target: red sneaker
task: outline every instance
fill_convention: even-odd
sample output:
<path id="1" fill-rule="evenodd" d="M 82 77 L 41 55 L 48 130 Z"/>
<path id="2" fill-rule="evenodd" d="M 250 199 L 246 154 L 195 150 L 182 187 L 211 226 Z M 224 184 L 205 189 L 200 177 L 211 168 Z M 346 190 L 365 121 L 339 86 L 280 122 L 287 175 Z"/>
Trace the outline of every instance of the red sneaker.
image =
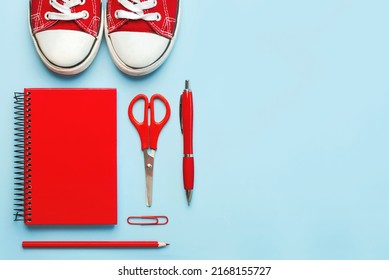
<path id="1" fill-rule="evenodd" d="M 86 69 L 91 63 L 96 55 L 101 42 L 103 31 L 103 25 L 101 20 L 103 16 L 101 0 L 30 0 L 30 31 L 37 51 L 44 64 L 52 71 L 62 74 L 70 75 L 79 73 Z"/>
<path id="2" fill-rule="evenodd" d="M 138 76 L 147 74 L 158 68 L 165 60 L 169 54 L 175 41 L 179 18 L 179 0 L 107 0 L 107 12 L 105 28 L 105 34 L 110 53 L 116 66 L 123 72 L 129 75 Z"/>

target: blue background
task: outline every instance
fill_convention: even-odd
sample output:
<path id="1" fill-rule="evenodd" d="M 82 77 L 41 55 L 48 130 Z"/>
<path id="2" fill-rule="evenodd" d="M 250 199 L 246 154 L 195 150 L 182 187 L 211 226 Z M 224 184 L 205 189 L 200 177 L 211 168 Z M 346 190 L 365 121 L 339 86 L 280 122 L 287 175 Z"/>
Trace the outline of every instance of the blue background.
<path id="1" fill-rule="evenodd" d="M 389 82 L 388 1 L 357 1 L 347 0 L 313 1 L 309 0 L 281 1 L 256 0 L 236 1 L 182 0 L 182 19 L 175 47 L 162 67 L 147 77 L 133 78 L 123 74 L 113 65 L 104 40 L 94 63 L 83 73 L 73 77 L 58 76 L 46 69 L 36 53 L 29 35 L 27 16 L 28 1 L 4 1 L 0 13 L 3 23 L 1 44 L 0 145 L 0 249 L 0 259 L 389 259 L 389 253 L 389 148 Z M 113 87 L 118 89 L 118 161 L 119 223 L 116 227 L 70 228 L 29 228 L 22 223 L 13 222 L 13 91 L 22 91 L 24 87 Z M 145 206 L 143 161 L 138 134 L 127 118 L 127 105 L 137 93 L 153 94 L 161 92 L 169 99 L 173 114 L 160 136 L 155 165 L 153 206 L 149 209 Z M 179 126 L 178 106 L 185 79 L 191 79 L 195 105 L 195 152 L 196 170 L 195 189 L 191 207 L 187 207 L 182 184 L 182 138 Z M 21 240 L 62 240 L 157 240 L 171 243 L 171 247 L 155 250 L 22 250 Z M 164 214 L 170 217 L 169 225 L 158 227 L 127 226 L 126 216 L 141 214 Z"/>

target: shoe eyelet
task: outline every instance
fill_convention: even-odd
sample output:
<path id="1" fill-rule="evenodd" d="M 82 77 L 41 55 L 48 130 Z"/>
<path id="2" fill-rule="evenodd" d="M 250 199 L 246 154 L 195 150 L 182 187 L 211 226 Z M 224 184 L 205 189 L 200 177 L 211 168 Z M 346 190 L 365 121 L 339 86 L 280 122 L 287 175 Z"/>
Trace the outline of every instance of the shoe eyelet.
<path id="1" fill-rule="evenodd" d="M 155 8 L 157 5 L 157 0 L 154 0 L 153 4 Z"/>
<path id="2" fill-rule="evenodd" d="M 155 20 L 160 21 L 162 17 L 161 17 L 160 13 L 157 13 L 157 19 Z"/>
<path id="3" fill-rule="evenodd" d="M 84 15 L 83 19 L 88 19 L 89 18 L 89 14 L 88 11 L 84 11 L 86 10 L 83 11 Z"/>
<path id="4" fill-rule="evenodd" d="M 84 5 L 86 2 L 86 0 L 81 0 L 81 1 L 80 5 Z"/>
<path id="5" fill-rule="evenodd" d="M 47 12 L 46 12 L 44 16 L 44 17 L 46 20 L 50 20 L 49 15 L 51 13 Z"/>

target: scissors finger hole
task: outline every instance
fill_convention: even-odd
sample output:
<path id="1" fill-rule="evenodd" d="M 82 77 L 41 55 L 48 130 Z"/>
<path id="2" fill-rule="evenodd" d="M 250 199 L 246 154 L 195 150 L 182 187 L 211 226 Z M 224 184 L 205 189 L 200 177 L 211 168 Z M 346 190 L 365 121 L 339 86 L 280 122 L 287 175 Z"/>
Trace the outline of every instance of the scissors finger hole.
<path id="1" fill-rule="evenodd" d="M 165 116 L 166 114 L 166 109 L 165 105 L 162 101 L 158 99 L 154 99 L 154 121 L 157 122 L 161 122 Z"/>
<path id="2" fill-rule="evenodd" d="M 132 109 L 132 113 L 134 117 L 138 122 L 143 123 L 144 121 L 145 116 L 144 115 L 145 106 L 145 102 L 143 99 L 139 99 L 139 100 L 135 102 L 133 107 Z"/>

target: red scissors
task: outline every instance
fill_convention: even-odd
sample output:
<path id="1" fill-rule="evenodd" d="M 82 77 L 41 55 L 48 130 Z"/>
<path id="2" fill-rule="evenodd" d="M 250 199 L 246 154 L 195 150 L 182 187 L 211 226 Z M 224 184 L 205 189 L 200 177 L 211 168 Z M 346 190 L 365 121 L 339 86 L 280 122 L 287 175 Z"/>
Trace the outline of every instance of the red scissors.
<path id="1" fill-rule="evenodd" d="M 166 98 L 159 94 L 153 94 L 149 102 L 147 95 L 139 94 L 133 98 L 128 107 L 128 115 L 130 120 L 138 131 L 141 142 L 141 148 L 144 154 L 144 163 L 146 178 L 146 204 L 149 208 L 152 203 L 152 189 L 153 175 L 154 159 L 157 148 L 158 137 L 162 129 L 169 119 L 171 111 L 170 106 Z M 157 122 L 155 120 L 154 102 L 158 98 L 164 105 L 166 110 L 165 115 L 161 121 Z M 144 117 L 143 122 L 139 122 L 134 116 L 133 109 L 134 104 L 140 100 L 144 100 Z M 149 119 L 149 109 L 150 111 L 150 122 Z"/>

